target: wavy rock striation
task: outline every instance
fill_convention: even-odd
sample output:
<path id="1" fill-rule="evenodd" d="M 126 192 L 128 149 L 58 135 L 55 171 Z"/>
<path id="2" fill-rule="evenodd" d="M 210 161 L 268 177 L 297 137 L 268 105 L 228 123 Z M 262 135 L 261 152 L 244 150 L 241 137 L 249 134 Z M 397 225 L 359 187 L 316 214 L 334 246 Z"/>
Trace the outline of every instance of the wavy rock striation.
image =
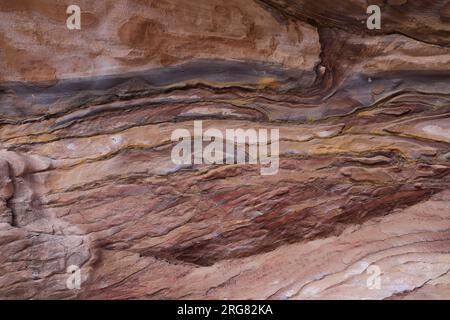
<path id="1" fill-rule="evenodd" d="M 82 10 L 82 30 L 66 29 L 66 1 L 20 0 L 0 2 L 0 237 L 0 299 L 83 298 L 136 299 L 320 299 L 327 298 L 384 299 L 449 299 L 450 293 L 450 1 L 395 1 L 261 0 L 197 1 L 164 0 L 77 1 Z M 178 166 L 171 161 L 171 133 L 178 128 L 193 130 L 193 120 L 202 119 L 204 129 L 280 129 L 280 161 L 278 175 L 261 176 L 258 164 L 243 164 Z M 366 29 L 366 6 L 377 3 L 382 9 L 382 30 Z M 81 267 L 81 288 L 67 289 L 67 266 Z M 368 286 L 369 268 L 375 265 L 381 272 L 379 289 Z"/>

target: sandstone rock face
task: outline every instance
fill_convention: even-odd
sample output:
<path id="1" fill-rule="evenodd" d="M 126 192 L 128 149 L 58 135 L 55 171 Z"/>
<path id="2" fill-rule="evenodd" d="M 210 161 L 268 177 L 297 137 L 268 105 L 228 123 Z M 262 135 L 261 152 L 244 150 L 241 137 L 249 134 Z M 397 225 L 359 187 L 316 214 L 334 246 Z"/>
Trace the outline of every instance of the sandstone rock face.
<path id="1" fill-rule="evenodd" d="M 281 0 L 138 0 L 76 1 L 81 9 L 81 31 L 66 28 L 68 2 L 48 0 L 0 1 L 0 299 L 450 299 L 450 1 Z M 179 127 L 193 131 L 194 120 L 202 120 L 203 129 L 279 129 L 279 173 L 265 176 L 260 174 L 261 164 L 197 164 L 182 167 L 171 160 L 172 134 Z M 381 6 L 381 30 L 368 30 L 366 7 L 372 3 Z M 80 269 L 80 288 L 67 288 L 71 265 Z"/>

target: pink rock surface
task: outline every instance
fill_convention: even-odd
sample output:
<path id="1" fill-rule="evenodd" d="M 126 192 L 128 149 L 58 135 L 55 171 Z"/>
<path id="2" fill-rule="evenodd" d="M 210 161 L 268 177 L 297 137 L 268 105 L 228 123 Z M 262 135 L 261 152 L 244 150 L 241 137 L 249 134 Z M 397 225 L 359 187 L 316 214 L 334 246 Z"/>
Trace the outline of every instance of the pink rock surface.
<path id="1" fill-rule="evenodd" d="M 450 299 L 450 73 L 449 4 L 445 1 L 380 1 L 383 23 L 381 30 L 368 30 L 365 25 L 367 1 L 245 0 L 163 0 L 77 1 L 82 10 L 81 30 L 66 29 L 66 1 L 18 0 L 0 2 L 0 236 L 0 299 Z M 193 131 L 194 120 L 201 120 L 204 129 L 279 129 L 279 173 L 268 176 L 260 175 L 261 164 L 198 164 L 182 167 L 171 160 L 172 134 L 177 128 Z M 70 265 L 80 268 L 80 289 L 67 288 Z M 379 286 L 371 277 L 379 270 Z"/>

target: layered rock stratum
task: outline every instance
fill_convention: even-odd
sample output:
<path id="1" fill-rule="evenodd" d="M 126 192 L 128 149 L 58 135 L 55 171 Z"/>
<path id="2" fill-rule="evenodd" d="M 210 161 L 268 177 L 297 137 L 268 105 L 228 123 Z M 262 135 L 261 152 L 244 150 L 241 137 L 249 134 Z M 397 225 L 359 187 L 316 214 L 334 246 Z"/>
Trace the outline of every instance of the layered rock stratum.
<path id="1" fill-rule="evenodd" d="M 0 299 L 450 299 L 450 2 L 441 0 L 343 0 L 227 0 L 138 0 L 76 1 L 82 10 L 80 31 L 66 28 L 67 6 L 76 3 L 60 0 L 0 0 Z M 280 161 L 278 174 L 263 177 L 258 164 L 245 164 L 176 166 L 171 160 L 171 133 L 178 128 L 192 129 L 194 120 L 201 120 L 204 128 L 278 128 L 280 133 Z M 372 3 L 381 6 L 382 29 L 368 30 L 366 7 Z M 80 289 L 67 288 L 68 266 L 79 266 L 82 279 Z M 368 285 L 370 266 L 380 268 L 380 287 L 374 288 Z"/>

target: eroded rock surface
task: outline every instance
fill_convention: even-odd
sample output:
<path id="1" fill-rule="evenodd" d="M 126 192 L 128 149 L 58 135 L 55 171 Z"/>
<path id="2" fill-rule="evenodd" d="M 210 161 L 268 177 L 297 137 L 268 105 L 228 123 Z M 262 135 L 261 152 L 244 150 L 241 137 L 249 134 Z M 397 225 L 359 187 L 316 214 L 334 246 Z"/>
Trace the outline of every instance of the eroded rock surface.
<path id="1" fill-rule="evenodd" d="M 0 2 L 0 299 L 82 298 L 87 299 L 327 299 L 450 299 L 450 1 L 424 1 L 232 0 L 163 0 L 77 1 L 82 10 L 82 30 L 66 29 L 66 1 L 20 0 Z M 171 161 L 171 133 L 178 128 L 193 130 L 193 120 L 202 119 L 204 129 L 280 129 L 280 163 L 277 175 L 261 176 L 259 164 L 178 166 Z M 369 31 L 365 25 L 367 5 L 378 4 L 382 10 L 382 29 Z M 81 289 L 67 289 L 68 266 L 81 267 Z M 370 268 L 376 266 L 381 272 L 379 289 L 369 286 Z"/>

